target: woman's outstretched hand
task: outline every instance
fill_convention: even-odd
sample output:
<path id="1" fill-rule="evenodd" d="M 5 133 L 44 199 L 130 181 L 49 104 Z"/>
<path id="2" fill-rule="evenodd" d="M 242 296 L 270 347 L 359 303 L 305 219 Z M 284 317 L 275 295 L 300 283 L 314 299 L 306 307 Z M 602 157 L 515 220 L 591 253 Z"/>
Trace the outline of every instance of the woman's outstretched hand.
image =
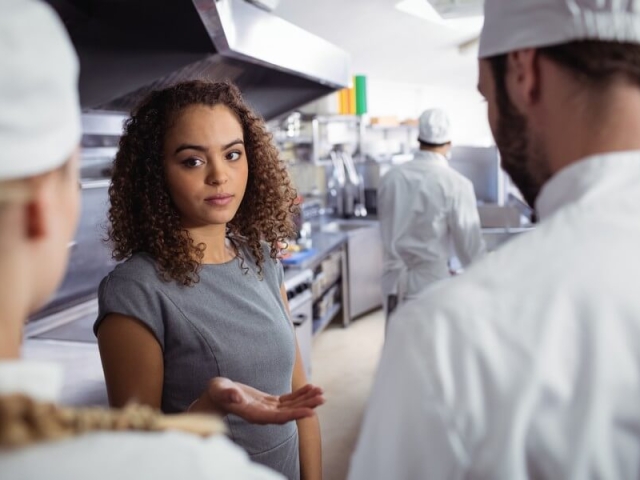
<path id="1" fill-rule="evenodd" d="M 222 415 L 233 414 L 238 416 L 251 423 L 258 424 L 282 424 L 292 421 L 312 416 L 314 409 L 324 403 L 323 390 L 312 385 L 307 385 L 289 394 L 278 396 L 270 395 L 254 388 L 222 377 L 217 377 L 210 381 L 208 388 L 188 411 L 217 413 Z"/>

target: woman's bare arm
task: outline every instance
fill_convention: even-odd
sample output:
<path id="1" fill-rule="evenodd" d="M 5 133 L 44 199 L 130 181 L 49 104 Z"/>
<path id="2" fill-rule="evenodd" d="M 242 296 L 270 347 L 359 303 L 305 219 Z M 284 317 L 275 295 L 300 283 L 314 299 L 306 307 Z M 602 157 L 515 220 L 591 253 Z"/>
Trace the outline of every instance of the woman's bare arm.
<path id="1" fill-rule="evenodd" d="M 317 415 L 297 420 L 298 431 L 299 435 L 299 450 L 301 474 L 301 480 L 322 480 L 322 453 L 320 428 Z M 307 384 L 307 380 L 298 344 L 296 339 L 296 357 L 292 379 L 292 390 L 295 391 Z M 285 288 L 283 284 L 281 287 L 281 295 L 288 312 L 290 313 Z"/>
<path id="2" fill-rule="evenodd" d="M 97 335 L 110 406 L 120 408 L 132 401 L 159 409 L 161 405 L 164 373 L 163 353 L 160 345 L 150 330 L 135 318 L 118 314 L 108 314 L 99 325 Z"/>
<path id="3" fill-rule="evenodd" d="M 110 403 L 114 407 L 122 407 L 131 401 L 160 409 L 162 394 L 164 369 L 162 349 L 153 334 L 140 322 L 134 318 L 117 314 L 109 314 L 101 323 L 98 330 L 98 340 Z M 261 424 L 281 424 L 313 415 L 313 409 L 322 404 L 323 400 L 321 389 L 305 384 L 291 394 L 277 397 L 222 377 L 216 377 L 210 381 L 208 386 L 190 407 L 189 411 L 203 413 L 214 413 L 223 416 L 229 413 L 237 415 L 252 423 Z"/>

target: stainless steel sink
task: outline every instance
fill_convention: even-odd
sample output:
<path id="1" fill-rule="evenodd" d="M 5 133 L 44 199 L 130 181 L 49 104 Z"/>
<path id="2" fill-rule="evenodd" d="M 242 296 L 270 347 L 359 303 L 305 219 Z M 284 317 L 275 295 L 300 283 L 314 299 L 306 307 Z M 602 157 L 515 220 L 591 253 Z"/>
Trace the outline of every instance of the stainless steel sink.
<path id="1" fill-rule="evenodd" d="M 371 228 L 377 226 L 377 222 L 373 221 L 361 220 L 337 220 L 326 224 L 321 227 L 321 231 L 326 232 L 348 232 L 365 228 Z"/>

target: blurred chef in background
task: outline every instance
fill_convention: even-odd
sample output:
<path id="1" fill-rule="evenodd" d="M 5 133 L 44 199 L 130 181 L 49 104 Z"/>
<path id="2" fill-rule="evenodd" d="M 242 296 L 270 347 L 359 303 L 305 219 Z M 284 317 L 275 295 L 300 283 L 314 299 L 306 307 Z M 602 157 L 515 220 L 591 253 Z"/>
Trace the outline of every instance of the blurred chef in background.
<path id="1" fill-rule="evenodd" d="M 541 221 L 534 231 L 518 238 L 471 267 L 464 275 L 426 291 L 420 298 L 401 307 L 392 322 L 351 469 L 350 480 L 399 479 L 640 479 L 640 219 L 640 5 L 637 1 L 609 2 L 590 0 L 487 0 L 480 44 L 479 89 L 487 99 L 490 124 L 502 157 L 503 166 L 530 202 L 535 205 Z"/>
<path id="2" fill-rule="evenodd" d="M 450 276 L 449 260 L 452 243 L 462 265 L 466 266 L 485 253 L 485 244 L 482 237 L 476 199 L 472 183 L 448 165 L 451 152 L 452 135 L 450 119 L 442 109 L 431 109 L 423 112 L 419 119 L 419 149 L 415 154 L 413 160 L 395 167 L 382 177 L 378 191 L 378 208 L 384 255 L 382 286 L 387 317 L 394 311 L 397 305 L 405 299 L 415 298 L 421 291 L 433 283 Z"/>

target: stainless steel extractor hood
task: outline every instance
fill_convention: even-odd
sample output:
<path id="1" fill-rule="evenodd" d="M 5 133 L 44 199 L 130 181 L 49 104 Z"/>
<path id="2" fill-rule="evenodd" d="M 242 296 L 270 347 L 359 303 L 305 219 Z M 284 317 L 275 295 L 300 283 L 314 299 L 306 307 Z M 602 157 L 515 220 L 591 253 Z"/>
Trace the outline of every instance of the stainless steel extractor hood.
<path id="1" fill-rule="evenodd" d="M 240 87 L 247 101 L 268 120 L 347 85 L 349 78 L 349 56 L 334 45 L 242 0 L 48 0 L 61 16 L 78 51 L 81 63 L 80 94 L 83 108 L 128 112 L 147 91 L 182 80 L 201 78 L 233 81 Z"/>

